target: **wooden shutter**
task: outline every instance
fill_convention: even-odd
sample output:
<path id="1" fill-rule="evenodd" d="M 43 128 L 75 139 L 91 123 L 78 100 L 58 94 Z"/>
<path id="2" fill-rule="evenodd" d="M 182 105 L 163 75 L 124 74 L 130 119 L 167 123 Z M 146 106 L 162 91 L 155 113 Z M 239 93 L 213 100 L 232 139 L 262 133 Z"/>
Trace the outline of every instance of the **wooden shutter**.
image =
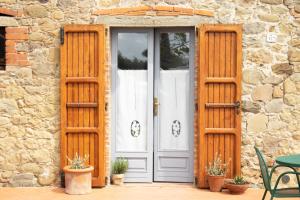
<path id="1" fill-rule="evenodd" d="M 242 30 L 240 25 L 201 25 L 199 28 L 198 42 L 199 41 L 198 53 L 199 57 L 198 82 L 198 129 L 199 133 L 198 154 L 199 165 L 198 178 L 199 187 L 203 188 L 207 186 L 206 166 L 213 161 L 217 153 L 221 155 L 222 160 L 229 163 L 227 177 L 232 177 L 240 173 L 241 141 L 241 116 L 240 112 L 241 88 L 242 43 Z"/>
<path id="2" fill-rule="evenodd" d="M 64 28 L 64 34 L 63 43 L 61 47 L 61 168 L 68 164 L 66 156 L 72 158 L 76 152 L 80 155 L 89 154 L 89 164 L 94 166 L 92 184 L 94 187 L 105 186 L 105 146 L 104 142 L 105 138 L 104 133 L 105 101 L 105 82 L 104 77 L 105 53 L 104 26 L 100 25 L 66 25 Z"/>

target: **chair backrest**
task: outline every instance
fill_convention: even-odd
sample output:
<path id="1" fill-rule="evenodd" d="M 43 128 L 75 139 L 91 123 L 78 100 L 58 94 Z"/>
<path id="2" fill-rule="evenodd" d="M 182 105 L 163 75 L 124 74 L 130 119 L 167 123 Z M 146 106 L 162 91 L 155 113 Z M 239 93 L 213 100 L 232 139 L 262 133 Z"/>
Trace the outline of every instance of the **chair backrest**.
<path id="1" fill-rule="evenodd" d="M 264 185 L 267 190 L 270 191 L 271 191 L 270 175 L 269 174 L 268 168 L 265 161 L 263 156 L 261 152 L 260 152 L 258 148 L 254 147 L 257 155 L 258 157 L 260 168 L 263 180 Z"/>

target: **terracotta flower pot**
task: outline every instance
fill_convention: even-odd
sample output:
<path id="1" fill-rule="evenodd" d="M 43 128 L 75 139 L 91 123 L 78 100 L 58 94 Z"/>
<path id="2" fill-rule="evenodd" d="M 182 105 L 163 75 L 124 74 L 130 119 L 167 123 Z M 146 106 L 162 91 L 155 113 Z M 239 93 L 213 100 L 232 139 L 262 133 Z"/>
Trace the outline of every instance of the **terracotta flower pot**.
<path id="1" fill-rule="evenodd" d="M 244 184 L 240 185 L 235 184 L 231 183 L 226 183 L 226 188 L 231 192 L 229 193 L 236 194 L 241 194 L 245 192 L 249 187 L 249 183 Z"/>
<path id="2" fill-rule="evenodd" d="M 124 181 L 124 174 L 113 174 L 112 177 L 112 181 L 114 185 L 123 185 Z"/>
<path id="3" fill-rule="evenodd" d="M 219 192 L 221 191 L 224 184 L 225 177 L 223 176 L 212 176 L 208 175 L 208 179 L 209 187 L 211 192 Z"/>
<path id="4" fill-rule="evenodd" d="M 83 169 L 70 169 L 70 166 L 67 166 L 63 168 L 63 170 L 65 173 L 65 192 L 68 194 L 86 194 L 91 192 L 92 190 L 92 186 L 91 188 L 92 182 L 92 173 L 91 173 L 94 169 L 91 165 L 90 167 Z"/>

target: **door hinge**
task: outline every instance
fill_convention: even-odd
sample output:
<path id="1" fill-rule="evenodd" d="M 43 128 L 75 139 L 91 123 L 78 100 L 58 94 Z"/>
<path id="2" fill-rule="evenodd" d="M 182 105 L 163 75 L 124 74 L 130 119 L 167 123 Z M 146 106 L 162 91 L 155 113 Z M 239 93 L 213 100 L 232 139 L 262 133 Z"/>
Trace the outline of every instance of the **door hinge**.
<path id="1" fill-rule="evenodd" d="M 108 28 L 105 28 L 105 36 L 109 35 L 108 34 Z"/>
<path id="2" fill-rule="evenodd" d="M 105 112 L 107 112 L 108 108 L 108 103 L 106 101 L 105 106 Z"/>
<path id="3" fill-rule="evenodd" d="M 198 103 L 195 103 L 195 111 L 198 111 Z"/>
<path id="4" fill-rule="evenodd" d="M 198 37 L 199 32 L 197 27 L 196 29 L 195 33 L 196 31 L 196 36 Z"/>
<path id="5" fill-rule="evenodd" d="M 64 29 L 62 26 L 60 29 L 60 44 L 63 45 L 64 43 Z"/>
<path id="6" fill-rule="evenodd" d="M 197 186 L 198 184 L 198 177 L 194 177 L 194 185 Z"/>
<path id="7" fill-rule="evenodd" d="M 108 177 L 106 175 L 105 180 L 105 185 L 108 185 Z"/>

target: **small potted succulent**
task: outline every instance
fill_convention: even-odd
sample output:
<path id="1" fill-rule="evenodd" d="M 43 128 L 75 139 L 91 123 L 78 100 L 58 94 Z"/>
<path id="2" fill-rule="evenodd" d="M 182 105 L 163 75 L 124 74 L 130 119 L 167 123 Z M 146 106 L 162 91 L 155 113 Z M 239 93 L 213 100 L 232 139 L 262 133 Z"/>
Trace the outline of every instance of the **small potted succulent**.
<path id="1" fill-rule="evenodd" d="M 124 173 L 127 171 L 128 167 L 128 161 L 126 159 L 122 158 L 118 158 L 113 162 L 112 167 L 112 181 L 114 185 L 123 185 L 124 181 Z"/>
<path id="2" fill-rule="evenodd" d="M 220 155 L 216 154 L 215 158 L 213 161 L 213 163 L 209 163 L 208 167 L 206 168 L 208 176 L 208 180 L 210 191 L 215 192 L 219 192 L 221 191 L 224 184 L 226 171 L 227 169 L 227 164 L 223 163 L 220 157 Z"/>
<path id="3" fill-rule="evenodd" d="M 245 177 L 239 176 L 235 176 L 234 179 L 226 183 L 225 187 L 231 192 L 229 193 L 236 194 L 241 194 L 245 192 L 249 187 L 249 183 L 243 178 Z"/>
<path id="4" fill-rule="evenodd" d="M 67 158 L 69 165 L 64 167 L 63 170 L 65 174 L 65 192 L 68 194 L 86 194 L 91 192 L 92 190 L 91 183 L 92 185 L 92 171 L 94 170 L 93 166 L 89 166 L 84 163 L 86 163 L 88 159 L 88 154 L 83 157 L 80 156 L 76 153 L 73 159 Z"/>

